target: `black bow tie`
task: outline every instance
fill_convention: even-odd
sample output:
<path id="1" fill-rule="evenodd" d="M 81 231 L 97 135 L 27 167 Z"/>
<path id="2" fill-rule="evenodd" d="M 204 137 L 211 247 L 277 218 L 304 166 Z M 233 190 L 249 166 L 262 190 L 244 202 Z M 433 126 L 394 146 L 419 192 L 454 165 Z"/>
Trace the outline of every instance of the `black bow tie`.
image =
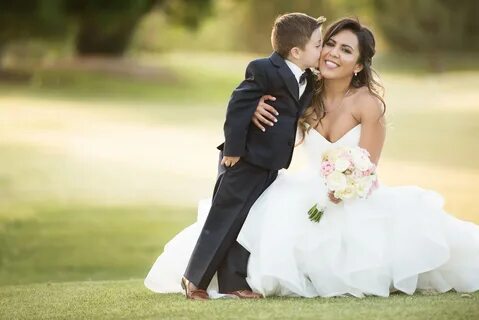
<path id="1" fill-rule="evenodd" d="M 307 73 L 306 71 L 300 76 L 299 81 L 299 85 L 304 85 L 307 79 Z"/>

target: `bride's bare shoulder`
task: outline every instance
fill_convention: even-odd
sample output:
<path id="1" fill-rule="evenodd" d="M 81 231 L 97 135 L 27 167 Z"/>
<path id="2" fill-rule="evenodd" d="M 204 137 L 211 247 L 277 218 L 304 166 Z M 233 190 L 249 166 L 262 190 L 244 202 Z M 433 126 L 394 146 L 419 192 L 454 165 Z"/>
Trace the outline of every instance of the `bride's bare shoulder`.
<path id="1" fill-rule="evenodd" d="M 384 109 L 385 107 L 383 103 L 380 99 L 370 92 L 368 88 L 364 86 L 355 90 L 352 97 L 353 103 L 354 108 L 357 115 L 362 118 L 377 117 L 375 118 L 381 117 L 384 113 Z"/>

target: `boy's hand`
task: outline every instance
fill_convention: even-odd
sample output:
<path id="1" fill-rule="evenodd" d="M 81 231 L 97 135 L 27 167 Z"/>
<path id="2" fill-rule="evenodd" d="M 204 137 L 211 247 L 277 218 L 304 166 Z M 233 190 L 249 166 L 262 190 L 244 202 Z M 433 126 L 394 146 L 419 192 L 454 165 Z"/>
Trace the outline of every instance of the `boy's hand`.
<path id="1" fill-rule="evenodd" d="M 277 99 L 273 96 L 269 95 L 266 95 L 261 97 L 257 106 L 255 113 L 253 114 L 252 121 L 258 128 L 265 132 L 265 128 L 264 125 L 273 126 L 275 121 L 276 123 L 278 118 L 274 117 L 279 115 L 275 108 L 264 102 L 267 100 L 275 101 Z"/>
<path id="2" fill-rule="evenodd" d="M 240 157 L 235 157 L 223 156 L 222 160 L 221 161 L 221 165 L 225 165 L 227 167 L 233 167 L 240 159 Z"/>

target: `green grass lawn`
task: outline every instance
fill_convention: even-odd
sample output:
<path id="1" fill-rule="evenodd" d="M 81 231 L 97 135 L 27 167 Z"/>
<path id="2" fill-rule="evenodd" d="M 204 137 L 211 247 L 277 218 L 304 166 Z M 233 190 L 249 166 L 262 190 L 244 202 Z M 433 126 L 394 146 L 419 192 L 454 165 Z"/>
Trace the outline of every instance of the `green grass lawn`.
<path id="1" fill-rule="evenodd" d="M 421 294 L 413 296 L 394 294 L 391 298 L 273 299 L 262 301 L 214 301 L 203 304 L 185 302 L 181 295 L 158 295 L 145 290 L 141 281 L 167 241 L 180 230 L 195 220 L 197 200 L 210 195 L 215 178 L 217 154 L 214 146 L 220 141 L 225 104 L 231 91 L 242 77 L 244 66 L 251 56 L 174 53 L 160 58 L 144 57 L 142 62 L 170 70 L 174 78 L 136 79 L 92 72 L 68 72 L 64 70 L 38 70 L 29 83 L 0 83 L 0 248 L 0 319 L 93 318 L 189 318 L 188 312 L 214 319 L 236 318 L 241 314 L 247 318 L 362 319 L 400 319 L 405 318 L 472 319 L 478 317 L 479 295 L 465 296 L 455 293 L 441 295 Z M 479 92 L 479 72 L 451 72 L 440 74 L 409 74 L 391 69 L 383 72 L 386 88 L 389 120 L 388 137 L 381 162 L 386 169 L 385 180 L 434 188 L 444 194 L 447 208 L 457 215 L 479 223 L 479 205 L 474 201 L 479 180 L 479 152 L 476 147 L 479 130 Z"/>
<path id="2" fill-rule="evenodd" d="M 411 296 L 403 294 L 392 294 L 390 298 L 369 297 L 362 299 L 347 297 L 305 299 L 291 298 L 270 298 L 258 301 L 232 300 L 221 300 L 202 302 L 186 301 L 182 294 L 166 294 L 160 295 L 149 292 L 144 288 L 141 280 L 128 280 L 126 281 L 99 281 L 52 283 L 0 287 L 0 318 L 5 319 L 190 319 L 194 318 L 203 319 L 356 319 L 372 320 L 402 319 L 417 320 L 429 319 L 446 320 L 470 320 L 479 318 L 479 293 L 471 294 L 448 293 L 439 295 L 428 293 Z"/>
<path id="3" fill-rule="evenodd" d="M 422 110 L 416 111 L 409 110 L 405 111 L 394 111 L 389 118 L 389 125 L 384 153 L 385 157 L 398 160 L 420 162 L 433 165 L 442 165 L 448 167 L 468 168 L 478 170 L 479 150 L 476 146 L 479 135 L 479 111 L 468 110 L 464 111 L 447 110 L 435 111 Z"/>
<path id="4" fill-rule="evenodd" d="M 0 245 L 2 249 L 0 253 L 0 285 L 11 284 L 25 284 L 37 282 L 85 280 L 102 280 L 135 278 L 146 275 L 151 265 L 162 250 L 162 245 L 174 235 L 188 221 L 193 221 L 194 209 L 151 206 L 129 206 L 117 207 L 99 206 L 93 207 L 74 203 L 67 205 L 41 204 L 31 205 L 32 215 L 29 219 L 17 219 L 3 224 L 0 233 Z"/>
<path id="5" fill-rule="evenodd" d="M 60 99 L 64 98 L 85 101 L 93 100 L 116 103 L 118 107 L 125 106 L 130 107 L 132 102 L 149 103 L 154 106 L 160 104 L 167 105 L 174 104 L 183 108 L 190 106 L 197 108 L 199 106 L 225 104 L 231 92 L 243 75 L 248 60 L 252 59 L 253 55 L 211 54 L 202 54 L 174 53 L 151 57 L 142 57 L 139 63 L 158 69 L 156 76 L 151 77 L 133 76 L 126 74 L 117 74 L 100 71 L 85 71 L 73 66 L 66 68 L 46 68 L 33 70 L 30 78 L 22 83 L 0 83 L 0 94 L 5 95 L 24 95 L 38 97 Z"/>

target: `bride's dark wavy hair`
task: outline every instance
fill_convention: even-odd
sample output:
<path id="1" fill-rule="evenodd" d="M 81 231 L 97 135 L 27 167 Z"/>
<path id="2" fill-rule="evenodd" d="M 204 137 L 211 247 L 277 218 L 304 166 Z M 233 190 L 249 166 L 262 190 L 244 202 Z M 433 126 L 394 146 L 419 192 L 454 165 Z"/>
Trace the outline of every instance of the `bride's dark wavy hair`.
<path id="1" fill-rule="evenodd" d="M 375 39 L 373 33 L 366 27 L 360 24 L 357 18 L 344 18 L 335 22 L 328 27 L 324 36 L 323 45 L 329 41 L 333 36 L 344 30 L 348 30 L 352 32 L 357 36 L 359 49 L 359 56 L 358 61 L 364 68 L 351 79 L 350 87 L 357 88 L 366 86 L 371 94 L 378 98 L 383 103 L 383 114 L 384 116 L 386 105 L 383 98 L 384 88 L 378 80 L 380 76 L 372 69 L 372 59 L 375 54 Z M 312 103 L 305 111 L 298 122 L 301 133 L 301 139 L 297 145 L 303 142 L 306 132 L 313 128 L 307 124 L 317 122 L 315 128 L 326 115 L 324 101 L 323 102 L 324 79 L 318 79 L 315 84 L 315 91 Z"/>

